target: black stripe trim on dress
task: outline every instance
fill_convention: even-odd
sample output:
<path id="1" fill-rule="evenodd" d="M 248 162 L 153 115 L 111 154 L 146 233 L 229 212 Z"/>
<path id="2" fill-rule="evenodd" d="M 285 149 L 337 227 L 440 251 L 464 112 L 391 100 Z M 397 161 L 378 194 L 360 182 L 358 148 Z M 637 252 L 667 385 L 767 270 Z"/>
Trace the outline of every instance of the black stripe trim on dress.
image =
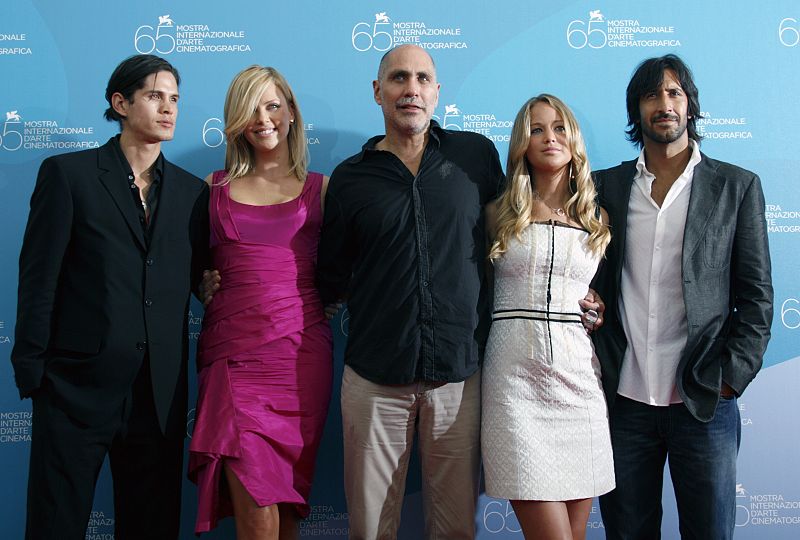
<path id="1" fill-rule="evenodd" d="M 498 309 L 493 311 L 493 315 L 495 314 L 499 314 L 515 312 L 534 313 L 546 313 L 562 315 L 574 315 L 579 316 L 581 315 L 573 312 L 562 312 L 541 310 L 531 309 L 524 309 L 521 308 L 517 309 Z"/>
<path id="2" fill-rule="evenodd" d="M 561 323 L 575 323 L 582 324 L 581 316 L 577 314 L 568 314 L 539 312 L 543 314 L 539 315 L 525 314 L 521 312 L 525 310 L 515 311 L 507 310 L 510 312 L 503 314 L 493 314 L 492 319 L 493 321 L 502 320 L 517 319 L 536 320 Z"/>

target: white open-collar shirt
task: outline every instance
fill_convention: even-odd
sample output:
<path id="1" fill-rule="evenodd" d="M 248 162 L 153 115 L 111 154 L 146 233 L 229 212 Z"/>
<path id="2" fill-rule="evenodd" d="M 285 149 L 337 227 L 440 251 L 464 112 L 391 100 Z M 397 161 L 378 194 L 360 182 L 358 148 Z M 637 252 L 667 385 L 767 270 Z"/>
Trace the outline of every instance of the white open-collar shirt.
<path id="1" fill-rule="evenodd" d="M 691 139 L 692 155 L 684 171 L 671 186 L 660 208 L 649 195 L 655 176 L 646 169 L 644 149 L 639 155 L 629 203 L 624 261 L 621 278 L 621 292 L 619 300 L 620 316 L 628 344 L 622 364 L 618 394 L 649 405 L 662 406 L 682 402 L 676 388 L 677 367 L 687 340 L 686 310 L 683 296 L 681 271 L 683 239 L 695 166 L 700 162 L 701 156 L 697 143 Z"/>

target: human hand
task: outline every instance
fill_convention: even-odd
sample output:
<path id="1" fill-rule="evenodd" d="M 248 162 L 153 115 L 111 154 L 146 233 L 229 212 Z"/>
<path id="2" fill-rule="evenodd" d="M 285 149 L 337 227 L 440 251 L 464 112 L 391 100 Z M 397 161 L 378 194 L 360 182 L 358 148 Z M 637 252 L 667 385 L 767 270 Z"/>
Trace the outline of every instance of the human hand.
<path id="1" fill-rule="evenodd" d="M 730 399 L 736 396 L 735 391 L 728 384 L 723 381 L 720 392 L 720 397 L 724 399 Z"/>
<path id="2" fill-rule="evenodd" d="M 215 270 L 205 270 L 203 273 L 203 278 L 199 288 L 200 295 L 204 307 L 210 303 L 214 295 L 220 286 L 221 278 L 219 271 Z"/>
<path id="3" fill-rule="evenodd" d="M 579 301 L 579 305 L 583 313 L 581 319 L 585 329 L 589 333 L 600 328 L 603 324 L 603 314 L 605 310 L 605 305 L 602 299 L 597 292 L 590 288 L 585 297 Z"/>
<path id="4" fill-rule="evenodd" d="M 324 306 L 324 311 L 326 319 L 331 320 L 338 312 L 341 308 L 343 304 L 341 302 L 332 303 Z"/>

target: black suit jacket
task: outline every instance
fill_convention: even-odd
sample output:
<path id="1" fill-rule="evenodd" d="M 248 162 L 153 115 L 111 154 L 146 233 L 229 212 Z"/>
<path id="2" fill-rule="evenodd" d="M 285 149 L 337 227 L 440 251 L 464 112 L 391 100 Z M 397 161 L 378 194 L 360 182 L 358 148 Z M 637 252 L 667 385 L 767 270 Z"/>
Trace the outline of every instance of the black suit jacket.
<path id="1" fill-rule="evenodd" d="M 110 142 L 96 149 L 50 157 L 42 163 L 31 200 L 31 208 L 20 256 L 17 322 L 12 357 L 16 381 L 21 397 L 29 396 L 41 386 L 44 378 L 55 402 L 77 420 L 91 426 L 105 421 L 115 413 L 129 392 L 145 355 L 149 353 L 154 399 L 161 430 L 174 436 L 184 431 L 187 393 L 186 367 L 188 354 L 187 315 L 191 286 L 198 283 L 208 254 L 207 185 L 196 177 L 165 160 L 158 206 L 147 243 L 122 165 Z"/>
<path id="2" fill-rule="evenodd" d="M 759 370 L 769 338 L 773 311 L 773 291 L 765 214 L 765 202 L 759 178 L 753 172 L 703 156 L 695 168 L 683 241 L 682 259 L 683 299 L 686 307 L 688 339 L 680 360 L 676 380 L 678 392 L 691 413 L 701 421 L 709 421 L 714 416 L 723 380 L 740 396 Z M 600 203 L 608 211 L 612 234 L 605 261 L 594 281 L 594 287 L 606 303 L 605 324 L 594 336 L 596 352 L 601 363 L 603 383 L 609 405 L 613 405 L 619 382 L 619 375 L 627 343 L 619 316 L 618 305 L 622 267 L 624 262 L 629 198 L 636 170 L 635 159 L 595 174 Z"/>

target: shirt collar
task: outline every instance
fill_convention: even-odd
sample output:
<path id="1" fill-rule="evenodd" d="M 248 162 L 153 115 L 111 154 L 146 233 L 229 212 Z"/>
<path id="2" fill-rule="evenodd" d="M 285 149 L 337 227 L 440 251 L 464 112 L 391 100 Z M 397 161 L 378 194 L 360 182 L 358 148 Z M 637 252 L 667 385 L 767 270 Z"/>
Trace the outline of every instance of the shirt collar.
<path id="1" fill-rule="evenodd" d="M 689 143 L 692 150 L 692 154 L 688 163 L 684 171 L 681 176 L 690 175 L 694 169 L 700 162 L 702 157 L 699 146 L 695 140 L 691 139 L 690 138 Z M 643 147 L 636 162 L 636 171 L 635 178 L 648 177 L 653 177 L 653 174 L 647 169 L 645 159 L 645 152 Z"/>
<path id="2" fill-rule="evenodd" d="M 350 158 L 349 163 L 354 164 L 360 163 L 368 153 L 377 152 L 376 146 L 386 135 L 378 135 L 368 139 L 366 143 L 362 146 L 361 152 Z M 435 120 L 431 119 L 429 127 L 429 142 L 433 142 L 438 147 L 440 146 L 442 135 L 446 133 Z"/>
<path id="3" fill-rule="evenodd" d="M 121 135 L 118 134 L 111 139 L 111 145 L 125 173 L 129 180 L 129 183 L 133 183 L 133 172 L 131 167 L 121 148 L 120 141 Z M 152 170 L 152 180 L 154 183 L 158 183 L 162 180 L 164 172 L 164 161 L 163 153 L 159 153 Z"/>

